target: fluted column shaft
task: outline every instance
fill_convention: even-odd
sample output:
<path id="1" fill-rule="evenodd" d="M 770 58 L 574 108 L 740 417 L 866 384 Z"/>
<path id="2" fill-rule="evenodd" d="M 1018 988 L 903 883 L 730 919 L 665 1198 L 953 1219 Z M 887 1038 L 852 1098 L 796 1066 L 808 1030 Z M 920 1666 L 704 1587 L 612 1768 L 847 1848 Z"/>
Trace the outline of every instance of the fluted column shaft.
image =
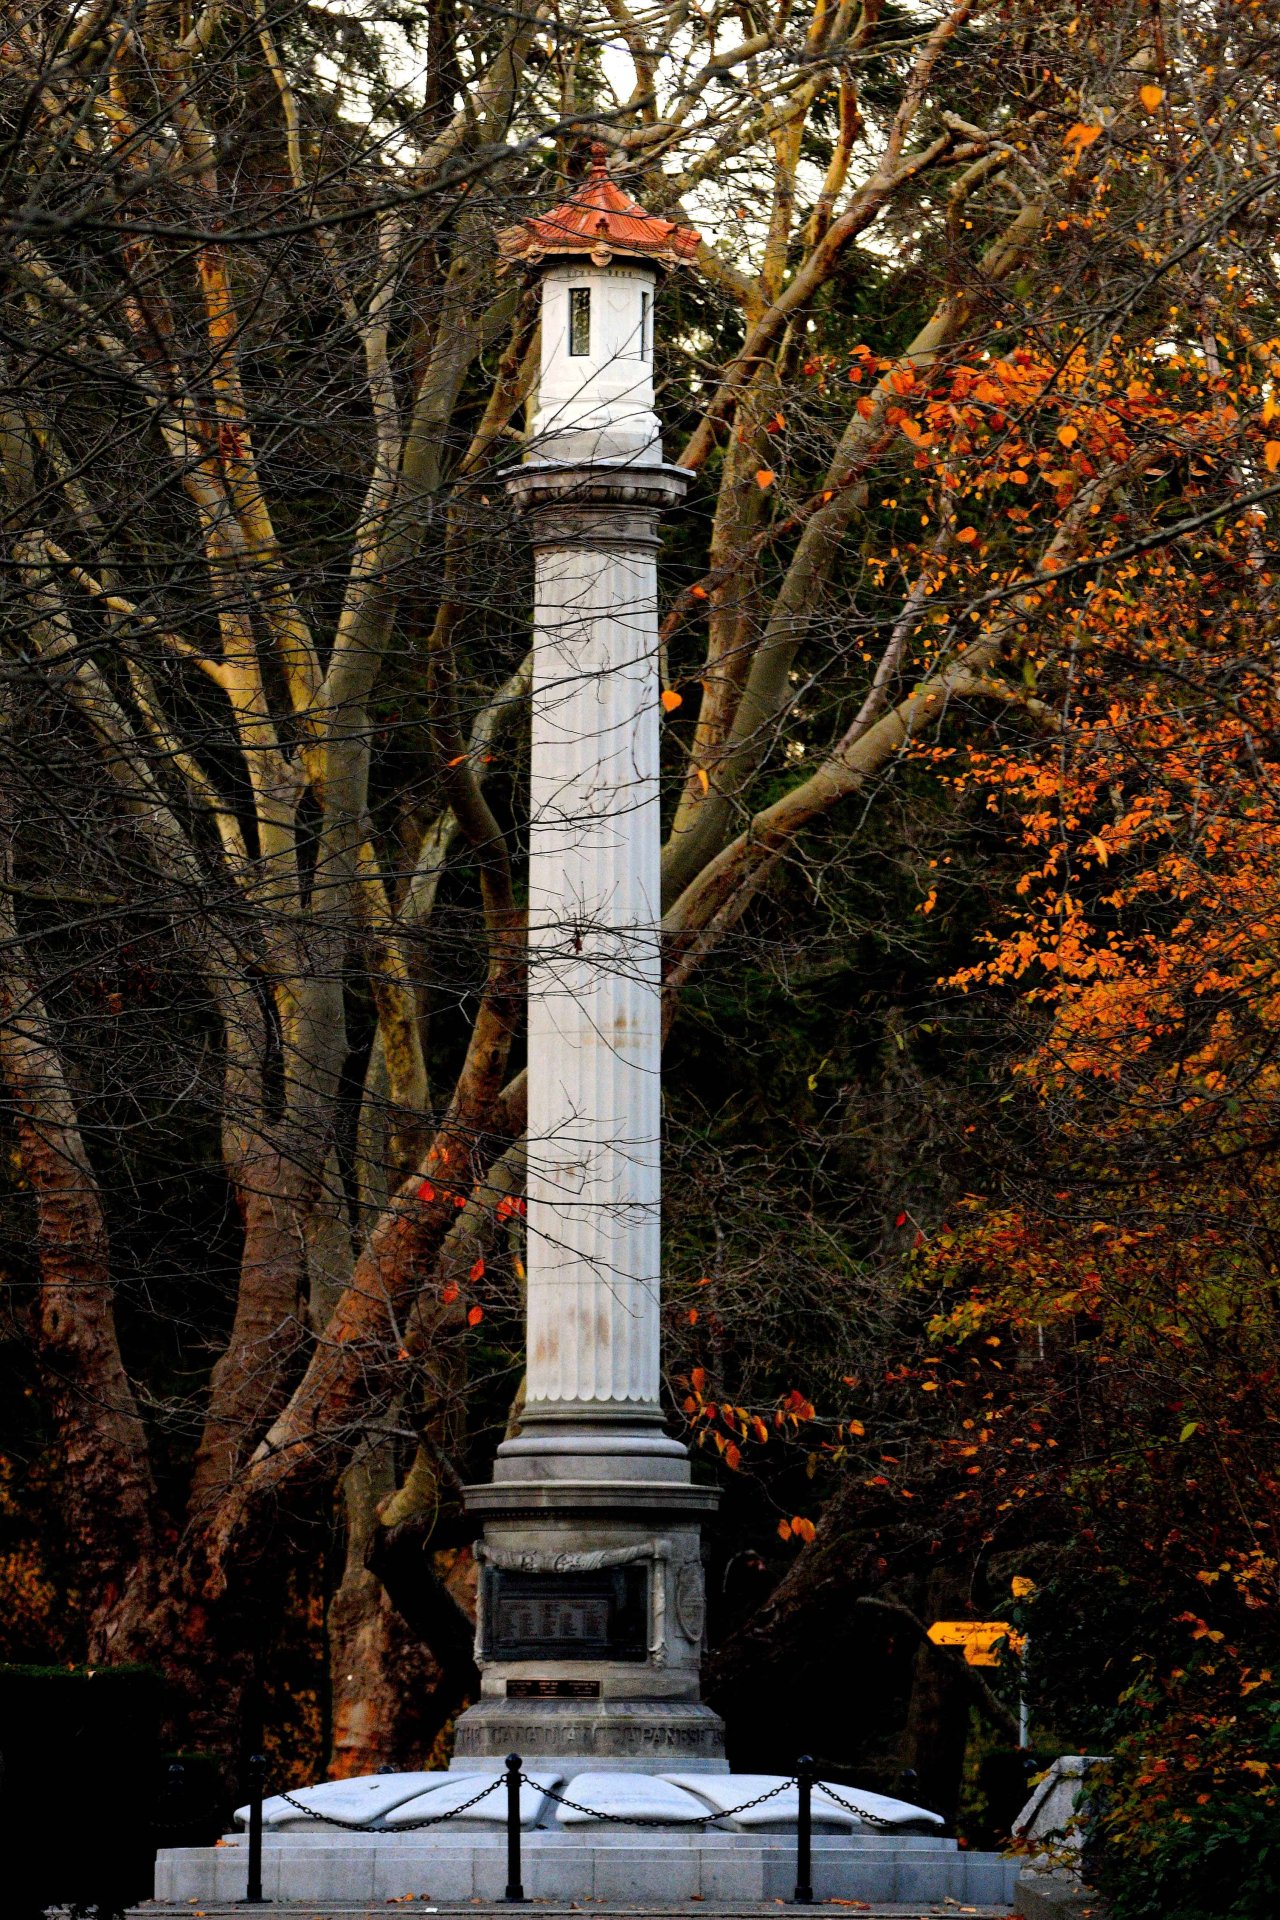
<path id="1" fill-rule="evenodd" d="M 656 568 L 658 507 L 684 489 L 672 469 L 526 470 L 512 486 L 535 508 L 536 583 L 529 874 L 529 1124 L 526 1419 L 531 1425 L 653 1422 L 659 1411 L 660 1147 L 659 704 Z"/>

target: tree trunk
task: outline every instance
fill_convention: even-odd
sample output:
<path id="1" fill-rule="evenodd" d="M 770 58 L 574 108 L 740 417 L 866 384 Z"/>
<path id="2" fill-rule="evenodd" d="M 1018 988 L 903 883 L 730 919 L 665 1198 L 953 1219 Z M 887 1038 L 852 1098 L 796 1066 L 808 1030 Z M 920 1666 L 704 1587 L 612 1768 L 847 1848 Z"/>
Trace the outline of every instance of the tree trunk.
<path id="1" fill-rule="evenodd" d="M 971 1693 L 953 1662 L 941 1660 L 931 1642 L 922 1641 L 916 1653 L 907 1725 L 903 1740 L 903 1767 L 917 1776 L 912 1796 L 954 1825 L 962 1780 L 972 1701 Z M 963 1602 L 954 1578 L 939 1568 L 928 1580 L 924 1617 L 927 1621 L 964 1614 Z"/>
<path id="2" fill-rule="evenodd" d="M 85 1601 L 88 1659 L 110 1659 L 127 1593 L 149 1592 L 154 1578 L 154 1489 L 146 1435 L 116 1337 L 106 1225 L 75 1108 L 42 998 L 15 962 L 21 950 L 8 896 L 0 894 L 0 1069 L 15 1109 L 23 1171 L 35 1201 L 39 1296 L 36 1337 L 53 1426 L 58 1434 L 66 1539 Z"/>
<path id="3" fill-rule="evenodd" d="M 208 1410 L 192 1474 L 188 1513 L 197 1524 L 231 1488 L 239 1471 L 281 1407 L 292 1382 L 292 1361 L 302 1342 L 308 1289 L 306 1230 L 298 1195 L 296 1171 L 280 1152 L 263 1146 L 238 1172 L 236 1190 L 244 1229 L 236 1312 L 229 1343 L 213 1369 Z"/>
<path id="4" fill-rule="evenodd" d="M 443 1672 L 431 1649 L 416 1635 L 393 1604 L 382 1582 L 366 1563 L 377 1521 L 377 1504 L 395 1489 L 390 1447 L 383 1446 L 352 1465 L 345 1474 L 341 1493 L 347 1533 L 344 1575 L 329 1607 L 328 1625 L 332 1710 L 332 1728 L 329 1773 L 333 1778 L 425 1767 L 444 1716 L 437 1703 Z"/>

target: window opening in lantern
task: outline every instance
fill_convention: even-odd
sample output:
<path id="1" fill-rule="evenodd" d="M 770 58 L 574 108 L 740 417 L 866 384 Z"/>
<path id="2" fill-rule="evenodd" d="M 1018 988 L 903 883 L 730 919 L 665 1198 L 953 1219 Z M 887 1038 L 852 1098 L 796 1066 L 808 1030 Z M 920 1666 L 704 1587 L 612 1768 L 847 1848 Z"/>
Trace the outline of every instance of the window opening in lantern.
<path id="1" fill-rule="evenodd" d="M 589 287 L 576 287 L 569 290 L 569 352 L 571 356 L 584 357 L 590 355 L 590 320 L 591 292 Z"/>
<path id="2" fill-rule="evenodd" d="M 641 357 L 647 361 L 652 355 L 651 322 L 651 296 L 648 290 L 641 290 Z"/>

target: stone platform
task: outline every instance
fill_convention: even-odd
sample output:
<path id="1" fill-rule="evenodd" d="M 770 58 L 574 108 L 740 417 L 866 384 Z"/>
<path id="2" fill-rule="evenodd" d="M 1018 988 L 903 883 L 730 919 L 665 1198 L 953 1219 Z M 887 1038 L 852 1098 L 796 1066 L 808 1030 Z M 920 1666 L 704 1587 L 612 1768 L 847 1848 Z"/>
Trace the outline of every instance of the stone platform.
<path id="1" fill-rule="evenodd" d="M 983 1904 L 944 1902 L 829 1902 L 857 1912 L 860 1920 L 954 1920 L 959 1912 L 968 1920 L 1015 1920 L 1007 1903 Z M 691 1905 L 647 1905 L 537 1901 L 538 1920 L 579 1920 L 588 1911 L 592 1920 L 691 1920 Z M 309 1920 L 385 1920 L 386 1905 L 305 1902 L 285 1909 Z M 504 1902 L 484 1902 L 474 1899 L 464 1905 L 407 1902 L 408 1913 L 439 1914 L 442 1920 L 496 1920 L 499 1914 L 511 1915 L 511 1907 Z M 699 1904 L 697 1920 L 776 1920 L 778 1903 Z M 127 1911 L 126 1920 L 192 1920 L 192 1905 L 151 1901 Z M 245 1920 L 242 1901 L 215 1901 L 200 1909 L 201 1920 Z"/>
<path id="2" fill-rule="evenodd" d="M 640 1831 L 581 1834 L 537 1832 L 523 1836 L 522 1881 L 526 1894 L 535 1901 L 762 1903 L 792 1900 L 795 1883 L 795 1836 Z M 274 1903 L 348 1903 L 501 1901 L 506 1881 L 506 1839 L 498 1833 L 481 1836 L 446 1835 L 424 1839 L 314 1834 L 264 1837 L 263 1892 Z M 812 1842 L 812 1878 L 816 1900 L 1010 1906 L 1019 1863 L 995 1854 L 959 1852 L 954 1842 L 918 1836 L 841 1838 L 821 1835 Z M 157 1858 L 156 1899 L 182 1905 L 244 1897 L 247 1846 L 242 1835 L 215 1849 L 169 1850 Z"/>
<path id="3" fill-rule="evenodd" d="M 941 1902 L 829 1902 L 858 1912 L 859 1920 L 953 1920 L 961 1911 L 967 1920 L 1016 1920 L 1006 1903 L 976 1904 L 945 1900 Z M 646 1905 L 539 1901 L 537 1905 L 538 1920 L 579 1920 L 588 1911 L 592 1920 L 691 1920 L 691 1905 Z M 407 1902 L 408 1913 L 439 1914 L 442 1920 L 496 1920 L 499 1914 L 511 1915 L 511 1907 L 504 1902 L 484 1902 L 474 1899 L 464 1905 Z M 305 1902 L 288 1909 L 309 1920 L 385 1920 L 386 1905 Z M 774 1902 L 698 1905 L 698 1920 L 776 1920 L 778 1905 Z M 152 1901 L 127 1910 L 126 1920 L 191 1920 L 191 1905 Z M 215 1901 L 200 1909 L 201 1920 L 245 1920 L 242 1901 Z"/>
<path id="4" fill-rule="evenodd" d="M 796 1877 L 796 1789 L 782 1776 L 582 1773 L 564 1782 L 556 1770 L 532 1763 L 521 1792 L 522 1883 L 529 1899 L 544 1903 L 624 1903 L 655 1907 L 698 1900 L 718 1907 L 792 1901 Z M 324 1905 L 501 1901 L 507 1879 L 504 1786 L 467 1806 L 494 1775 L 450 1773 L 375 1776 L 324 1784 L 264 1803 L 263 1892 L 272 1902 Z M 1019 1862 L 995 1854 L 962 1852 L 933 1813 L 883 1795 L 814 1783 L 811 1879 L 817 1901 L 939 1903 L 1009 1910 Z M 163 1850 L 156 1859 L 156 1900 L 188 1905 L 241 1899 L 247 1879 L 247 1838 L 240 1830 L 210 1848 Z M 432 1807 L 450 1818 L 413 1830 Z M 319 1824 L 304 1809 L 347 1823 L 343 1827 Z"/>

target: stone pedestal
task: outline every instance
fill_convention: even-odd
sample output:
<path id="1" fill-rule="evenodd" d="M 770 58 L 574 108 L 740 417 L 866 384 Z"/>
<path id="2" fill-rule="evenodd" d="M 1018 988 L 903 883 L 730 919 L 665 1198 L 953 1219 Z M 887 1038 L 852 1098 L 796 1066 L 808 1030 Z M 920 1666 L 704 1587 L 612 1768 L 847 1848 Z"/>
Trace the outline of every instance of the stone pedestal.
<path id="1" fill-rule="evenodd" d="M 507 485 L 530 517 L 537 564 L 531 770 L 527 1338 L 526 1400 L 521 1434 L 500 1447 L 491 1485 L 468 1489 L 468 1507 L 484 1517 L 477 1650 L 484 1697 L 458 1721 L 455 1765 L 469 1767 L 516 1750 L 529 1759 L 661 1771 L 725 1767 L 721 1721 L 698 1701 L 705 1610 L 699 1528 L 716 1495 L 692 1485 L 687 1450 L 663 1432 L 659 1397 L 660 1149 L 659 723 L 656 576 L 659 509 L 681 498 L 688 476 L 669 465 L 528 463 Z"/>
<path id="2" fill-rule="evenodd" d="M 568 1770 L 725 1771 L 722 1722 L 698 1700 L 705 1610 L 699 1522 L 715 1503 L 707 1491 L 686 1485 L 683 1504 L 672 1497 L 680 1488 L 584 1485 L 522 1490 L 510 1485 L 469 1490 L 469 1505 L 486 1514 L 480 1561 L 477 1655 L 482 1672 L 483 1698 L 458 1721 L 455 1767 L 497 1764 L 514 1749 L 533 1762 L 558 1762 Z"/>

